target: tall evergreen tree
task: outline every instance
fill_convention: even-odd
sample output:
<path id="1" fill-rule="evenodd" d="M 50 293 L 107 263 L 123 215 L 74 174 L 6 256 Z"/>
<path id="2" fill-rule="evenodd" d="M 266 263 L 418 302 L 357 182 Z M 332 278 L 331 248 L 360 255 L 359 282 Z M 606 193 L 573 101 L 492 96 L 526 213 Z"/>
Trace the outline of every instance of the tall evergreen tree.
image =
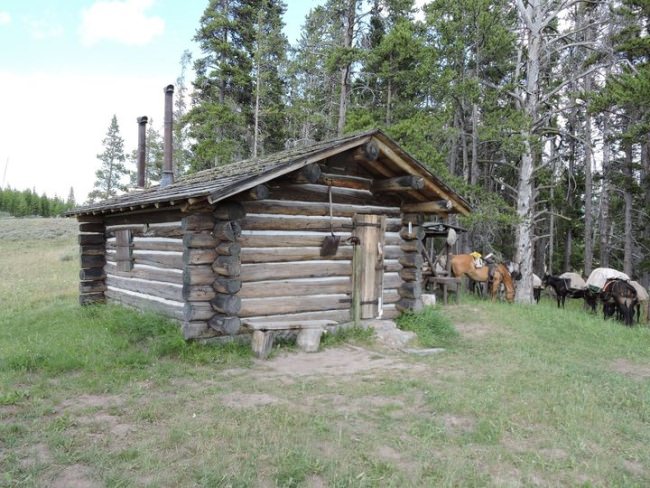
<path id="1" fill-rule="evenodd" d="M 116 195 L 121 191 L 125 191 L 127 187 L 121 179 L 128 174 L 125 164 L 124 141 L 120 133 L 119 127 L 116 115 L 113 115 L 112 119 L 103 142 L 104 151 L 96 156 L 101 162 L 100 169 L 96 171 L 96 180 L 94 184 L 94 190 L 88 195 L 89 201 L 93 201 L 110 198 Z"/>

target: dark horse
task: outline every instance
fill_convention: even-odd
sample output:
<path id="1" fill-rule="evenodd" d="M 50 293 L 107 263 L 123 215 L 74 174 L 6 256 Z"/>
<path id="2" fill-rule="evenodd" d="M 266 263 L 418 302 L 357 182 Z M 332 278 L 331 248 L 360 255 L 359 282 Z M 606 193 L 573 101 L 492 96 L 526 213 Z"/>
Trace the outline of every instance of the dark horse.
<path id="1" fill-rule="evenodd" d="M 603 304 L 604 319 L 610 317 L 616 312 L 618 312 L 618 317 L 628 326 L 632 326 L 634 321 L 634 313 L 637 308 L 638 298 L 636 289 L 626 281 L 621 279 L 609 279 L 604 285 L 600 295 L 601 300 Z"/>
<path id="2" fill-rule="evenodd" d="M 568 295 L 571 298 L 582 298 L 583 294 L 582 290 L 572 290 L 570 287 L 570 280 L 567 278 L 562 278 L 555 276 L 545 274 L 542 280 L 542 286 L 544 287 L 551 286 L 554 290 L 556 295 L 558 308 L 565 308 L 565 300 Z"/>

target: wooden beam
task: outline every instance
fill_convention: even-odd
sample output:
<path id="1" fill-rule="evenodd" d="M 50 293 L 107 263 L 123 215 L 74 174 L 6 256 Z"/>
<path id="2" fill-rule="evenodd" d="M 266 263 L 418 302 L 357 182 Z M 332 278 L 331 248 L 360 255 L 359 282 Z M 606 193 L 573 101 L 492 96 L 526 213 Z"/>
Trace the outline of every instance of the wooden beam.
<path id="1" fill-rule="evenodd" d="M 424 177 L 413 175 L 406 175 L 380 180 L 375 180 L 371 186 L 371 190 L 373 193 L 384 192 L 394 192 L 416 190 L 420 190 L 424 188 Z"/>
<path id="2" fill-rule="evenodd" d="M 401 208 L 403 213 L 422 213 L 445 214 L 452 212 L 452 202 L 448 200 L 436 200 L 438 201 L 433 201 L 414 203 L 404 203 Z"/>
<path id="3" fill-rule="evenodd" d="M 343 175 L 327 173 L 322 173 L 318 182 L 325 185 L 336 187 L 340 187 L 361 190 L 370 190 L 371 184 L 371 179 L 355 176 Z"/>
<path id="4" fill-rule="evenodd" d="M 321 170 L 318 164 L 313 163 L 305 166 L 289 175 L 289 179 L 297 183 L 317 183 L 321 175 Z"/>

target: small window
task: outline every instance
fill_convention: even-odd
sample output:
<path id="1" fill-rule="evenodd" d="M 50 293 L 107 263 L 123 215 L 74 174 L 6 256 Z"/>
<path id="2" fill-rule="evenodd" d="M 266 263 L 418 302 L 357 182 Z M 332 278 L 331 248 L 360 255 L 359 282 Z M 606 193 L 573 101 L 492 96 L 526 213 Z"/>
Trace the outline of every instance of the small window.
<path id="1" fill-rule="evenodd" d="M 118 271 L 130 272 L 133 268 L 133 242 L 131 230 L 119 230 L 115 232 L 116 240 L 116 262 Z"/>

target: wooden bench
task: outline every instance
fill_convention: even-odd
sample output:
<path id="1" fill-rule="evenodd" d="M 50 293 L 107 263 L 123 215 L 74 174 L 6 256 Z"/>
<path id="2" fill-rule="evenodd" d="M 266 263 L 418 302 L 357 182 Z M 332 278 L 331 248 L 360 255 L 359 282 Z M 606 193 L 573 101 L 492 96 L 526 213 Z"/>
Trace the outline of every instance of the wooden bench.
<path id="1" fill-rule="evenodd" d="M 255 322 L 245 321 L 241 321 L 245 326 L 253 331 L 251 343 L 253 352 L 257 358 L 263 359 L 267 358 L 272 348 L 273 343 L 274 333 L 278 331 L 298 330 L 298 334 L 296 343 L 300 349 L 306 352 L 314 352 L 318 350 L 322 333 L 328 325 L 336 325 L 337 322 L 330 320 L 281 321 Z"/>
<path id="2" fill-rule="evenodd" d="M 455 293 L 455 300 L 458 305 L 459 301 L 459 296 L 461 285 L 461 278 L 446 276 L 432 276 L 428 277 L 428 281 L 434 288 L 438 285 L 442 286 L 443 294 L 443 303 L 446 305 L 448 302 L 448 291 L 453 290 Z"/>

